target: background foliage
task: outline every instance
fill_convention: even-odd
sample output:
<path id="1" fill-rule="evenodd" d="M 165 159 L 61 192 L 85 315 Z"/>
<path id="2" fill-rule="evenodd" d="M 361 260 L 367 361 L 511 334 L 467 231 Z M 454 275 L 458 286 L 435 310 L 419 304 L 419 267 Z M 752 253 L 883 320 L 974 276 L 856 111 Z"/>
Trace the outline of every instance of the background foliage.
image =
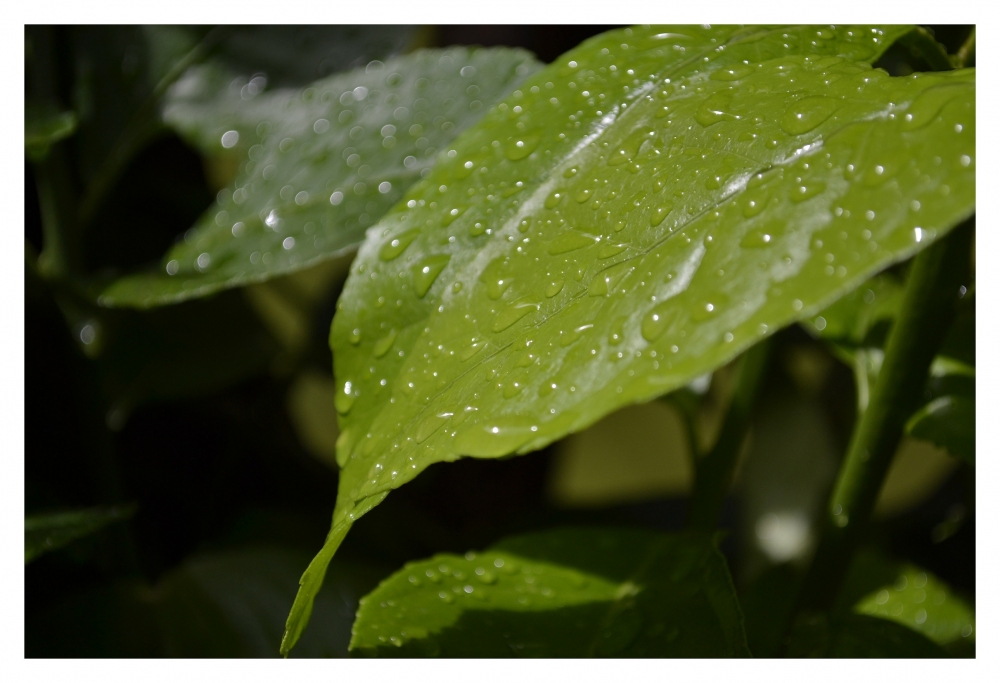
<path id="1" fill-rule="evenodd" d="M 333 382 L 328 330 L 361 233 L 433 167 L 433 155 L 476 119 L 472 102 L 492 103 L 554 58 L 609 27 L 26 27 L 26 435 L 26 655 L 33 656 L 275 656 L 300 574 L 326 535 L 338 483 L 337 428 L 330 416 L 341 387 Z M 620 603 L 631 556 L 682 526 L 692 483 L 690 450 L 710 447 L 731 399 L 737 368 L 726 364 L 663 400 L 624 409 L 525 458 L 462 461 L 431 467 L 356 523 L 333 562 L 295 656 L 345 656 L 360 598 L 375 589 L 360 611 L 354 646 L 363 654 L 386 654 L 385 646 L 362 637 L 371 612 L 419 560 L 443 554 L 474 577 L 479 566 L 466 552 L 507 553 L 550 575 L 559 606 L 546 623 L 571 630 L 581 604 Z M 726 499 L 721 527 L 734 531 L 720 542 L 745 619 L 747 645 L 631 614 L 657 611 L 655 590 L 634 604 L 622 602 L 605 632 L 583 634 L 591 649 L 516 651 L 519 655 L 646 654 L 644 637 L 660 641 L 677 628 L 676 653 L 780 655 L 785 645 L 772 623 L 816 538 L 813 529 L 856 419 L 855 388 L 877 377 L 881 348 L 908 267 L 905 263 L 877 276 L 831 310 L 774 336 L 732 495 Z M 969 654 L 974 646 L 974 447 L 963 428 L 974 395 L 973 296 L 936 362 L 928 403 L 913 419 L 882 494 L 865 553 L 852 570 L 835 619 L 799 626 L 789 655 Z M 410 67 L 414 49 L 486 44 L 511 48 L 485 56 L 458 85 L 400 94 L 408 113 L 365 111 L 364 98 Z M 640 528 L 615 553 L 625 567 L 590 567 L 587 558 L 546 554 L 554 542 L 524 532 L 596 525 Z M 371 80 L 326 116 L 308 89 L 353 68 Z M 321 183 L 303 190 L 303 179 L 277 177 L 267 191 L 268 159 L 294 153 L 322 172 Z M 254 251 L 288 258 L 287 276 L 267 280 L 225 265 L 228 248 L 251 264 Z M 927 67 L 903 45 L 896 45 L 875 64 L 898 76 Z M 327 245 L 319 240 L 324 218 L 343 209 L 355 237 Z M 458 630 L 417 654 L 475 654 Z M 935 27 L 935 36 L 953 54 L 967 37 L 968 27 Z M 359 157 L 286 142 L 311 133 Z M 418 97 L 453 126 L 413 121 Z M 233 188 L 257 187 L 259 194 L 236 212 Z M 507 630 L 525 626 L 524 645 L 542 622 L 510 617 Z M 143 311 L 150 304 L 218 290 L 213 296 Z M 456 605 L 451 624 L 481 619 Z M 720 560 L 692 540 L 688 555 Z M 881 653 L 864 647 L 884 640 L 900 647 Z M 470 585 L 450 568 L 449 590 Z M 288 220 L 289 232 L 271 228 L 269 216 Z M 167 296 L 156 282 L 185 282 Z M 360 140 L 354 132 L 363 117 L 369 136 Z M 63 225 L 61 245 L 47 226 Z M 340 331 L 348 351 L 353 326 Z"/>

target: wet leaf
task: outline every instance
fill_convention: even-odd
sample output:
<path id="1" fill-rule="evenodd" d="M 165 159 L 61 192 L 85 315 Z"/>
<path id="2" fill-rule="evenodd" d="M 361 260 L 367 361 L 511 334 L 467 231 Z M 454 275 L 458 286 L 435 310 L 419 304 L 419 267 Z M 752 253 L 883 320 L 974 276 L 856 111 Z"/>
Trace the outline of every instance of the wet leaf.
<path id="1" fill-rule="evenodd" d="M 588 41 L 528 80 L 455 143 L 432 172 L 373 230 L 359 252 L 332 327 L 342 433 L 338 457 L 342 470 L 333 530 L 322 555 L 327 557 L 365 504 L 408 481 L 433 462 L 526 453 L 587 426 L 617 408 L 666 393 L 728 361 L 764 336 L 822 309 L 891 263 L 907 258 L 974 211 L 974 70 L 894 78 L 867 65 L 906 28 L 682 28 L 617 30 Z M 315 562 L 289 621 L 296 628 L 319 568 Z"/>
<path id="2" fill-rule="evenodd" d="M 25 519 L 25 563 L 28 563 L 43 553 L 58 549 L 75 540 L 96 532 L 113 522 L 129 518 L 135 510 L 131 505 L 120 507 L 96 508 L 45 514 L 27 515 Z"/>
<path id="3" fill-rule="evenodd" d="M 456 49 L 419 52 L 322 80 L 303 90 L 282 90 L 261 94 L 236 108 L 242 122 L 260 120 L 250 133 L 249 126 L 238 125 L 219 136 L 222 147 L 234 146 L 240 138 L 252 134 L 254 142 L 233 186 L 219 193 L 218 200 L 163 260 L 159 271 L 122 278 L 105 289 L 99 299 L 103 305 L 145 307 L 170 303 L 296 271 L 354 248 L 371 226 L 433 165 L 437 152 L 482 115 L 488 105 L 506 93 L 527 74 L 536 69 L 536 62 L 524 51 L 508 49 Z M 227 121 L 224 107 L 217 118 Z"/>
<path id="4" fill-rule="evenodd" d="M 506 539 L 483 553 L 445 554 L 404 566 L 363 599 L 353 630 L 351 650 L 377 656 L 520 657 L 648 656 L 711 657 L 748 656 L 741 615 L 724 558 L 708 537 L 670 536 L 643 531 L 596 529 L 561 529 Z"/>
<path id="5" fill-rule="evenodd" d="M 963 600 L 954 594 L 946 584 L 929 572 L 908 564 L 902 564 L 897 567 L 892 581 L 875 589 L 858 601 L 853 608 L 856 613 L 869 615 L 893 621 L 922 634 L 940 645 L 945 645 L 961 639 L 975 640 L 975 616 L 971 607 Z"/>

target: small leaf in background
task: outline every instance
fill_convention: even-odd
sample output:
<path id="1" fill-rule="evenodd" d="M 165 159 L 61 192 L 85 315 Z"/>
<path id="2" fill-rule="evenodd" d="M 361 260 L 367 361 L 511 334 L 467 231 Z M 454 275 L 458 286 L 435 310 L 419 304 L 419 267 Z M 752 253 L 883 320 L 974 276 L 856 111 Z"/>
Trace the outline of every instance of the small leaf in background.
<path id="1" fill-rule="evenodd" d="M 493 457 L 535 450 L 627 404 L 649 400 L 723 364 L 761 338 L 824 307 L 890 264 L 908 258 L 974 211 L 974 70 L 894 79 L 859 60 L 873 59 L 907 28 L 658 28 L 616 30 L 588 41 L 528 80 L 457 141 L 428 177 L 409 192 L 362 246 L 341 298 L 332 333 L 343 437 L 337 460 L 343 464 L 331 539 L 340 538 L 355 501 L 371 501 L 408 481 L 430 464 L 464 456 Z M 293 624 L 308 602 L 308 590 L 293 610 Z"/>
<path id="2" fill-rule="evenodd" d="M 561 529 L 510 538 L 481 553 L 469 552 L 465 556 L 443 555 L 404 566 L 363 599 L 353 630 L 351 649 L 362 654 L 381 656 L 506 657 L 667 657 L 727 657 L 748 655 L 740 613 L 724 558 L 708 537 L 672 536 L 637 530 Z"/>
<path id="3" fill-rule="evenodd" d="M 54 513 L 29 515 L 25 516 L 25 563 L 28 563 L 43 553 L 58 549 L 75 540 L 94 533 L 111 523 L 129 518 L 134 512 L 134 506 L 117 506 L 104 508 L 95 508 Z"/>
<path id="4" fill-rule="evenodd" d="M 955 470 L 958 463 L 943 450 L 923 441 L 909 438 L 903 438 L 887 473 L 876 503 L 874 514 L 875 518 L 883 518 L 895 516 L 912 509 L 932 496 L 948 479 Z"/>
<path id="5" fill-rule="evenodd" d="M 942 396 L 932 401 L 915 413 L 906 426 L 907 433 L 914 438 L 925 440 L 945 449 L 950 453 L 965 460 L 971 464 L 975 464 L 975 398 L 959 396 Z"/>
<path id="6" fill-rule="evenodd" d="M 942 646 L 963 638 L 975 640 L 975 618 L 973 610 L 960 598 L 954 595 L 946 585 L 932 574 L 911 565 L 903 565 L 893 583 L 885 585 L 861 599 L 853 609 L 858 613 L 889 619 L 921 633 Z"/>
<path id="7" fill-rule="evenodd" d="M 25 113 L 25 136 L 24 140 L 26 155 L 33 161 L 42 161 L 53 144 L 70 136 L 75 132 L 77 125 L 76 115 L 71 111 L 60 111 L 53 108 L 43 107 L 34 107 L 27 105 Z"/>
<path id="8" fill-rule="evenodd" d="M 623 408 L 581 432 L 570 436 L 557 445 L 549 486 L 553 503 L 572 507 L 610 505 L 665 496 L 681 496 L 689 492 L 693 478 L 692 458 L 682 418 L 673 406 L 662 400 Z"/>
<path id="9" fill-rule="evenodd" d="M 336 469 L 336 443 L 340 434 L 337 424 L 334 406 L 336 395 L 336 386 L 332 376 L 315 371 L 305 371 L 298 375 L 289 389 L 287 400 L 289 415 L 300 441 L 311 454 L 332 468 Z"/>
<path id="10" fill-rule="evenodd" d="M 284 90 L 257 95 L 250 103 L 248 117 L 262 119 L 253 130 L 234 128 L 218 137 L 223 147 L 231 147 L 242 137 L 251 136 L 254 142 L 233 186 L 220 192 L 216 203 L 164 258 L 158 272 L 127 276 L 105 288 L 98 300 L 102 305 L 147 307 L 178 301 L 296 271 L 354 248 L 368 229 L 400 198 L 405 190 L 432 166 L 439 150 L 484 113 L 486 107 L 537 68 L 537 63 L 521 49 L 424 50 L 317 82 L 302 91 Z M 167 114 L 177 127 L 185 127 L 181 113 L 168 109 Z M 191 125 L 219 119 L 198 114 Z"/>

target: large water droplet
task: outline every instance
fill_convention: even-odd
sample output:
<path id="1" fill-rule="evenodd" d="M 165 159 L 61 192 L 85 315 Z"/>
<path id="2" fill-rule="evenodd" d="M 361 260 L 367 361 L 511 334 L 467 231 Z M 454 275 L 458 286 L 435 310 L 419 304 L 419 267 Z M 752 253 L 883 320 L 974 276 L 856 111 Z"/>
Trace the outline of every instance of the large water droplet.
<path id="1" fill-rule="evenodd" d="M 678 318 L 678 310 L 675 303 L 671 301 L 667 301 L 659 304 L 649 311 L 644 317 L 641 324 L 641 333 L 644 339 L 649 342 L 653 342 L 663 335 L 666 330 Z"/>
<path id="2" fill-rule="evenodd" d="M 786 110 L 779 123 L 783 130 L 791 135 L 801 135 L 814 129 L 828 119 L 840 105 L 837 100 L 822 96 L 803 98 L 795 102 Z"/>
<path id="3" fill-rule="evenodd" d="M 658 206 L 653 212 L 650 217 L 650 224 L 652 227 L 656 227 L 660 225 L 666 217 L 673 209 L 673 203 L 669 201 L 665 201 Z"/>
<path id="4" fill-rule="evenodd" d="M 524 158 L 531 154 L 538 146 L 540 139 L 538 136 L 513 137 L 505 146 L 504 150 L 506 158 L 512 161 L 516 161 Z"/>
<path id="5" fill-rule="evenodd" d="M 470 427 L 460 431 L 455 440 L 455 449 L 461 454 L 476 457 L 497 457 L 511 453 L 532 439 L 538 431 L 537 423 L 533 417 L 527 416 L 513 415 L 498 417 L 486 423 Z"/>
<path id="6" fill-rule="evenodd" d="M 424 297 L 442 270 L 446 267 L 450 260 L 451 256 L 447 254 L 431 255 L 423 259 L 412 267 L 414 275 L 414 289 L 418 297 Z"/>
<path id="7" fill-rule="evenodd" d="M 380 258 L 385 261 L 389 261 L 394 259 L 401 255 L 412 242 L 420 235 L 420 228 L 413 228 L 393 237 L 384 243 L 379 253 Z"/>
<path id="8" fill-rule="evenodd" d="M 563 233 L 550 242 L 547 246 L 547 252 L 551 255 L 558 255 L 566 253 L 590 246 L 597 242 L 599 238 L 574 230 L 570 230 Z"/>
<path id="9" fill-rule="evenodd" d="M 355 396 L 353 392 L 353 386 L 351 381 L 347 379 L 342 386 L 340 391 L 338 391 L 335 397 L 335 408 L 339 414 L 344 415 L 349 413 L 355 401 Z"/>
<path id="10" fill-rule="evenodd" d="M 496 317 L 491 328 L 493 332 L 500 332 L 508 328 L 521 319 L 531 313 L 538 311 L 540 307 L 538 304 L 529 302 L 521 302 L 509 306 L 500 312 Z"/>
<path id="11" fill-rule="evenodd" d="M 746 64 L 738 64 L 730 67 L 725 67 L 712 72 L 709 79 L 719 81 L 733 81 L 738 80 L 747 76 L 754 72 L 754 67 Z"/>
<path id="12" fill-rule="evenodd" d="M 695 115 L 695 120 L 703 126 L 707 127 L 722 121 L 729 120 L 738 120 L 738 116 L 734 115 L 729 111 L 732 97 L 730 93 L 726 92 L 718 92 L 708 97 L 705 101 L 698 109 Z"/>
<path id="13" fill-rule="evenodd" d="M 394 328 L 385 336 L 380 339 L 374 346 L 373 353 L 376 358 L 380 358 L 386 354 L 392 347 L 397 336 L 397 332 Z"/>

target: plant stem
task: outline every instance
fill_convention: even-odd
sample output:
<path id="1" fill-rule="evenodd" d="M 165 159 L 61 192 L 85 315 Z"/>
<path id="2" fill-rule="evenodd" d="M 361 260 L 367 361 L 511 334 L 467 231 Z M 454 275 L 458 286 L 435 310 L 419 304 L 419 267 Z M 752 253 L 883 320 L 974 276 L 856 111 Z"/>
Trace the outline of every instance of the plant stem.
<path id="1" fill-rule="evenodd" d="M 718 437 L 710 452 L 695 460 L 695 475 L 694 490 L 688 513 L 688 527 L 698 531 L 713 531 L 716 527 L 727 495 L 731 486 L 739 454 L 749 428 L 750 416 L 767 365 L 768 341 L 763 341 L 750 348 L 741 358 L 735 390 Z"/>
<path id="2" fill-rule="evenodd" d="M 968 66 L 975 58 L 976 36 L 976 29 L 974 25 L 970 34 L 954 56 L 952 60 L 956 68 L 963 68 Z"/>
<path id="3" fill-rule="evenodd" d="M 952 234 L 926 249 L 914 259 L 900 311 L 886 344 L 884 361 L 867 408 L 856 425 L 848 451 L 839 473 L 825 516 L 819 545 L 804 583 L 799 602 L 799 613 L 826 610 L 833 605 L 857 545 L 869 521 L 887 472 L 900 442 L 906 420 L 919 407 L 931 363 L 944 339 L 955 311 L 960 286 L 966 283 L 969 271 L 969 257 L 974 222 L 974 218 L 954 230 Z"/>
<path id="4" fill-rule="evenodd" d="M 922 27 L 918 27 L 901 38 L 899 42 L 909 48 L 912 54 L 924 60 L 933 71 L 946 71 L 954 68 L 952 61 L 944 47 L 934 38 L 932 34 Z"/>

